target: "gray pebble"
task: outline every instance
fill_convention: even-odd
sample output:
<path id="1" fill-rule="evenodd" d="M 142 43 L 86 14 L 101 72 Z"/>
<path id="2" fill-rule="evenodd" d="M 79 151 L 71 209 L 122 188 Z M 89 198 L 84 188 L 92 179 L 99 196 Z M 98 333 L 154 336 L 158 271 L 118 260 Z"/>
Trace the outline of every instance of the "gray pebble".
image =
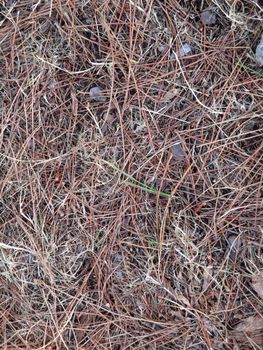
<path id="1" fill-rule="evenodd" d="M 106 97 L 103 95 L 103 91 L 102 90 L 99 86 L 94 86 L 96 87 L 92 87 L 89 91 L 89 94 L 90 98 L 98 102 L 104 102 L 106 101 Z"/>
<path id="2" fill-rule="evenodd" d="M 204 25 L 208 25 L 208 26 L 216 24 L 217 18 L 216 14 L 214 10 L 210 8 L 206 8 L 201 14 L 201 20 Z"/>
<path id="3" fill-rule="evenodd" d="M 181 57 L 186 56 L 190 54 L 191 54 L 192 50 L 191 46 L 187 43 L 184 43 L 181 48 L 180 47 L 179 53 Z"/>
<path id="4" fill-rule="evenodd" d="M 263 66 L 263 36 L 262 34 L 261 40 L 256 49 L 255 56 L 256 62 L 257 62 L 259 66 Z"/>
<path id="5" fill-rule="evenodd" d="M 186 153 L 183 148 L 181 144 L 179 143 L 172 145 L 172 151 L 173 155 L 176 160 L 184 160 L 182 159 L 186 158 Z"/>

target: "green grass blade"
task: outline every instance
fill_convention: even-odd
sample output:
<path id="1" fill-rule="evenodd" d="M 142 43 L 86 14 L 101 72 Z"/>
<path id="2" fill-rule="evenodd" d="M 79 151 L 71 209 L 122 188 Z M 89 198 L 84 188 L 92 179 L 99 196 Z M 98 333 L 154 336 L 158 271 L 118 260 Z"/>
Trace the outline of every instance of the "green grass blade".
<path id="1" fill-rule="evenodd" d="M 238 63 L 238 67 L 239 66 L 257 75 L 262 78 L 263 78 L 263 73 L 256 70 L 250 67 L 245 65 L 242 63 Z"/>
<path id="2" fill-rule="evenodd" d="M 149 186 L 146 184 L 139 181 L 135 178 L 129 174 L 119 168 L 110 162 L 106 161 L 107 160 L 102 160 L 102 162 L 106 164 L 113 169 L 120 173 L 127 178 L 131 180 L 132 181 L 127 183 L 130 185 L 130 186 L 139 188 L 153 194 L 158 194 L 164 197 L 168 197 L 172 196 L 168 193 L 160 191 L 154 188 Z"/>

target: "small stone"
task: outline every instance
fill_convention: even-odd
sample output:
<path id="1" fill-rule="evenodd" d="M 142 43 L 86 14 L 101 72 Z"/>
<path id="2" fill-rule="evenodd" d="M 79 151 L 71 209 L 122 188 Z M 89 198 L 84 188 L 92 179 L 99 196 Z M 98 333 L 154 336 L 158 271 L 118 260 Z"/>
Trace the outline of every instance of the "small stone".
<path id="1" fill-rule="evenodd" d="M 157 48 L 160 53 L 162 53 L 168 48 L 164 45 L 159 45 L 158 48 Z"/>
<path id="2" fill-rule="evenodd" d="M 217 16 L 213 9 L 209 8 L 206 8 L 201 14 L 201 20 L 204 25 L 206 25 L 210 26 L 216 24 L 217 18 Z"/>
<path id="3" fill-rule="evenodd" d="M 98 102 L 104 102 L 106 101 L 106 97 L 103 95 L 103 91 L 102 90 L 99 86 L 95 86 L 90 89 L 89 94 L 90 98 Z"/>
<path id="4" fill-rule="evenodd" d="M 180 49 L 179 52 L 179 54 L 181 57 L 186 56 L 190 54 L 191 54 L 192 50 L 191 46 L 187 43 L 184 43 Z"/>
<path id="5" fill-rule="evenodd" d="M 173 155 L 176 160 L 184 160 L 182 159 L 186 158 L 186 153 L 183 148 L 181 144 L 179 143 L 172 145 L 172 151 Z"/>
<path id="6" fill-rule="evenodd" d="M 114 253 L 113 264 L 114 267 L 118 266 L 118 264 L 120 264 L 123 259 L 121 254 L 117 253 L 115 255 Z"/>
<path id="7" fill-rule="evenodd" d="M 258 45 L 256 49 L 255 56 L 256 62 L 257 62 L 259 66 L 263 66 L 263 34 L 262 34 L 260 43 Z"/>
<path id="8" fill-rule="evenodd" d="M 112 264 L 115 271 L 115 275 L 117 279 L 122 280 L 124 277 L 124 273 L 121 267 L 121 263 L 123 259 L 121 254 L 117 253 L 115 254 L 114 255 L 113 262 Z"/>

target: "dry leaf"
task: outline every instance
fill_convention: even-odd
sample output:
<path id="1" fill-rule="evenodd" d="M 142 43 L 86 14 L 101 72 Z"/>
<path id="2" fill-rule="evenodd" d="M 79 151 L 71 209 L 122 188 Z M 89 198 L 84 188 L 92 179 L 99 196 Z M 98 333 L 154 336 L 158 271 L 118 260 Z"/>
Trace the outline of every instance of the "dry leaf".
<path id="1" fill-rule="evenodd" d="M 171 88 L 170 90 L 166 92 L 162 99 L 162 102 L 168 102 L 170 101 L 178 94 L 179 90 L 175 88 Z"/>
<path id="2" fill-rule="evenodd" d="M 259 297 L 263 299 L 263 270 L 261 270 L 257 275 L 253 276 L 252 281 L 252 286 L 254 290 L 255 290 Z"/>
<path id="3" fill-rule="evenodd" d="M 232 337 L 237 341 L 243 343 L 241 344 L 252 342 L 256 343 L 258 345 L 263 345 L 263 318 L 258 316 L 250 316 L 239 323 L 231 333 L 232 333 Z"/>

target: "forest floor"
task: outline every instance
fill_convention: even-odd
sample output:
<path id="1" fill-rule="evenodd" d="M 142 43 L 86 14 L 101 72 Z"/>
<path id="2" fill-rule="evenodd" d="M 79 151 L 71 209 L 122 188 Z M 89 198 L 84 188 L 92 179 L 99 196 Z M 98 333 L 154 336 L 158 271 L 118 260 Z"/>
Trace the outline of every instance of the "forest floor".
<path id="1" fill-rule="evenodd" d="M 262 349 L 263 345 L 263 95 L 263 70 L 255 56 L 263 28 L 262 1 L 202 0 L 74 0 L 22 1 L 2 0 L 0 4 L 0 318 L 0 349 L 86 350 L 184 350 L 233 350 Z"/>

